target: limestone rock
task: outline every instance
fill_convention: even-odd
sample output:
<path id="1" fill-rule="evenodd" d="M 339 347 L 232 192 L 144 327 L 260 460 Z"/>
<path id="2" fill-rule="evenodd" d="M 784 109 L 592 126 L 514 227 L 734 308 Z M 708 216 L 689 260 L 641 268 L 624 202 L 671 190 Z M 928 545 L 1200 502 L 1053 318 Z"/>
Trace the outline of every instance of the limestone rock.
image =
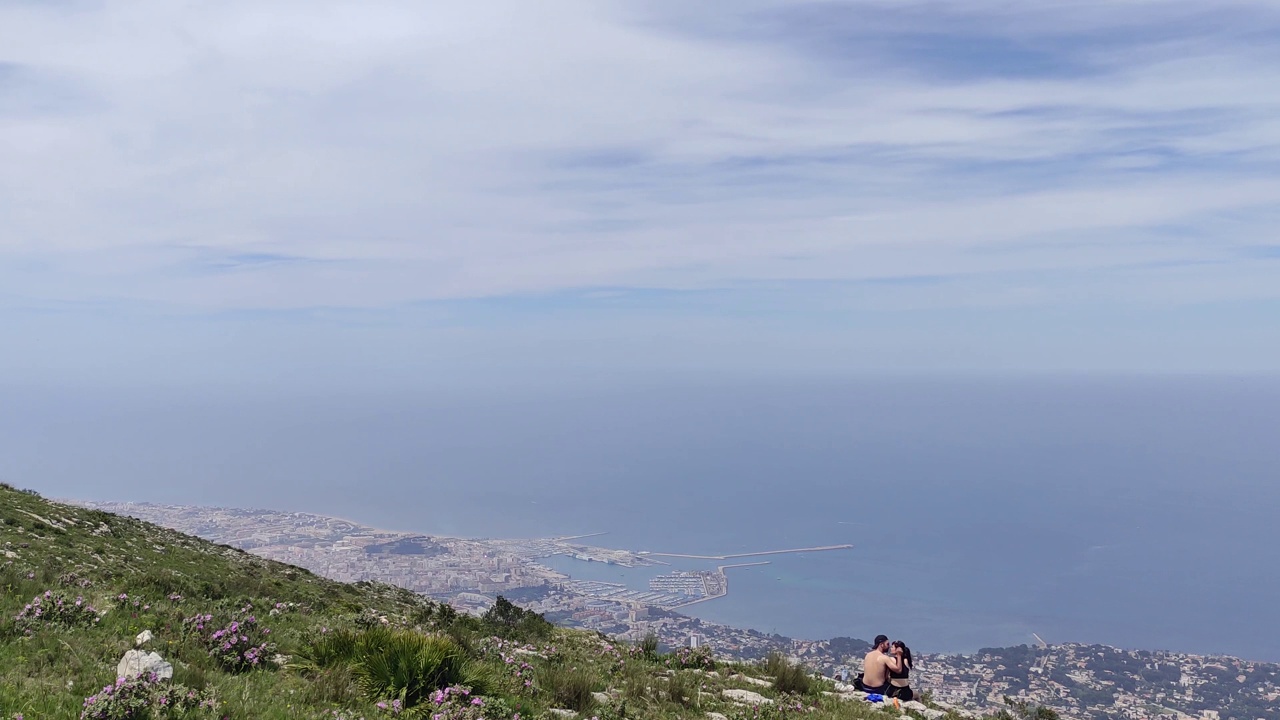
<path id="1" fill-rule="evenodd" d="M 857 688 L 851 684 L 837 681 L 833 683 L 836 691 L 840 693 L 848 693 L 857 692 Z"/>
<path id="2" fill-rule="evenodd" d="M 573 718 L 577 716 L 577 712 L 567 709 L 554 708 L 547 711 L 554 715 L 565 718 Z"/>
<path id="3" fill-rule="evenodd" d="M 751 705 L 772 704 L 774 701 L 755 692 L 741 689 L 726 689 L 722 691 L 722 696 L 732 701 Z"/>
<path id="4" fill-rule="evenodd" d="M 160 679 L 171 679 L 173 675 L 173 666 L 164 660 L 156 653 L 147 653 L 140 650 L 128 650 L 117 665 L 117 678 L 128 678 L 155 673 Z"/>
<path id="5" fill-rule="evenodd" d="M 135 645 L 140 647 L 154 639 L 153 632 L 147 629 L 138 634 L 135 639 Z"/>
<path id="6" fill-rule="evenodd" d="M 596 702 L 606 704 L 611 701 L 611 697 L 607 693 L 601 692 L 593 692 L 592 696 Z"/>
<path id="7" fill-rule="evenodd" d="M 710 720 L 728 720 L 727 716 L 723 714 L 716 712 L 707 712 L 706 717 Z"/>
<path id="8" fill-rule="evenodd" d="M 912 700 L 902 704 L 902 708 L 916 712 L 922 715 L 928 720 L 936 720 L 946 715 L 944 711 L 929 707 L 917 701 Z"/>
<path id="9" fill-rule="evenodd" d="M 773 684 L 769 681 L 740 674 L 734 674 L 728 679 L 741 681 L 761 687 L 769 687 Z"/>

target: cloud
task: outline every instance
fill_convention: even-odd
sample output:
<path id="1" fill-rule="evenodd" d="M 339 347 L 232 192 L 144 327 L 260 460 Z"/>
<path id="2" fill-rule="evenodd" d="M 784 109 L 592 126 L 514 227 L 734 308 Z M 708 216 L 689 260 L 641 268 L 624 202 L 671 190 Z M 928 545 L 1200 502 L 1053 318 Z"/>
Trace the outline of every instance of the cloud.
<path id="1" fill-rule="evenodd" d="M 421 301 L 609 288 L 698 290 L 809 282 L 869 283 L 943 305 L 982 296 L 1013 304 L 1039 298 L 1162 296 L 1171 285 L 1206 303 L 1240 294 L 1242 278 L 1274 270 L 1274 207 L 1280 206 L 1280 97 L 1280 11 L 1265 2 L 1128 1 L 1111 3 L 849 2 L 620 3 L 559 0 L 543 3 L 492 2 L 450 6 L 403 2 L 0 3 L 0 286 L 21 302 L 142 302 L 177 308 L 383 307 Z M 1277 288 L 1247 281 L 1252 297 L 1275 297 Z M 1008 293 L 984 284 L 997 280 L 1038 292 Z M 933 277 L 969 279 L 959 284 L 902 282 Z M 1156 269 L 1184 268 L 1176 279 Z"/>

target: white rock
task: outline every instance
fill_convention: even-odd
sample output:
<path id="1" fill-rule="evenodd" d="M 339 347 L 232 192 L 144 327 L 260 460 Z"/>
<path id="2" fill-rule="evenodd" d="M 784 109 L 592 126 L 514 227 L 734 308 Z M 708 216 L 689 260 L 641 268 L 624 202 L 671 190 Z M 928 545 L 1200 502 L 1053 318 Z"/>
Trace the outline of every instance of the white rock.
<path id="1" fill-rule="evenodd" d="M 149 630 L 144 630 L 135 637 L 135 645 L 140 647 L 151 641 L 154 637 L 153 632 Z"/>
<path id="2" fill-rule="evenodd" d="M 947 714 L 935 707 L 930 707 L 917 700 L 912 700 L 907 702 L 902 703 L 902 710 L 909 710 L 917 712 L 928 720 L 935 720 Z"/>
<path id="3" fill-rule="evenodd" d="M 851 684 L 836 681 L 834 684 L 836 691 L 842 693 L 846 693 L 857 692 L 857 688 Z"/>
<path id="4" fill-rule="evenodd" d="M 774 701 L 755 692 L 741 689 L 726 689 L 722 691 L 722 696 L 735 702 L 752 705 L 765 704 L 772 704 Z"/>
<path id="5" fill-rule="evenodd" d="M 727 716 L 723 714 L 716 712 L 707 712 L 705 716 L 711 720 L 728 720 Z"/>
<path id="6" fill-rule="evenodd" d="M 554 708 L 548 711 L 550 713 L 563 718 L 573 718 L 577 716 L 577 714 L 574 710 Z"/>
<path id="7" fill-rule="evenodd" d="M 607 693 L 601 692 L 593 692 L 592 695 L 595 701 L 599 703 L 608 703 L 611 701 L 611 697 Z"/>
<path id="8" fill-rule="evenodd" d="M 936 720 L 946 715 L 944 711 L 929 707 L 915 700 L 902 703 L 902 708 L 916 712 L 922 715 L 929 720 Z"/>
<path id="9" fill-rule="evenodd" d="M 769 687 L 773 684 L 766 680 L 747 676 L 740 674 L 734 674 L 728 679 L 742 681 L 751 684 L 763 687 Z"/>
<path id="10" fill-rule="evenodd" d="M 117 678 L 129 678 L 141 675 L 155 673 L 160 679 L 171 679 L 173 675 L 173 667 L 170 663 L 166 662 L 156 652 L 148 653 L 138 650 L 128 650 L 117 666 Z"/>

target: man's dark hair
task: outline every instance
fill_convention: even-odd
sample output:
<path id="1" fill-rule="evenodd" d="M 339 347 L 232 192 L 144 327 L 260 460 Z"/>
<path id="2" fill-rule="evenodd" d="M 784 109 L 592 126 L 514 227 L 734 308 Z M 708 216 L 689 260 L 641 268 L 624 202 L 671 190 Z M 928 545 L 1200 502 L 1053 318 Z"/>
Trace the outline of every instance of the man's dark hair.
<path id="1" fill-rule="evenodd" d="M 873 647 L 878 647 L 884 643 L 888 642 L 889 638 L 887 636 L 880 634 L 882 635 L 877 635 L 873 643 Z"/>

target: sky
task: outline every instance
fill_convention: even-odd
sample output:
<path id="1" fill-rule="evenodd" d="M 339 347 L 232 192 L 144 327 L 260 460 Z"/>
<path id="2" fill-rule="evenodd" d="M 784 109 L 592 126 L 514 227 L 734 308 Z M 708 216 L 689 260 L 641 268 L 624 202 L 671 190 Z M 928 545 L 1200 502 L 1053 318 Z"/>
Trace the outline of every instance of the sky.
<path id="1" fill-rule="evenodd" d="M 61 386 L 234 384 L 343 387 L 481 384 L 633 373 L 824 375 L 856 372 L 1276 374 L 1280 356 L 1280 2 L 1160 0 L 1010 2 L 1002 0 L 665 1 L 562 0 L 449 3 L 390 1 L 121 2 L 0 0 L 0 378 Z"/>

